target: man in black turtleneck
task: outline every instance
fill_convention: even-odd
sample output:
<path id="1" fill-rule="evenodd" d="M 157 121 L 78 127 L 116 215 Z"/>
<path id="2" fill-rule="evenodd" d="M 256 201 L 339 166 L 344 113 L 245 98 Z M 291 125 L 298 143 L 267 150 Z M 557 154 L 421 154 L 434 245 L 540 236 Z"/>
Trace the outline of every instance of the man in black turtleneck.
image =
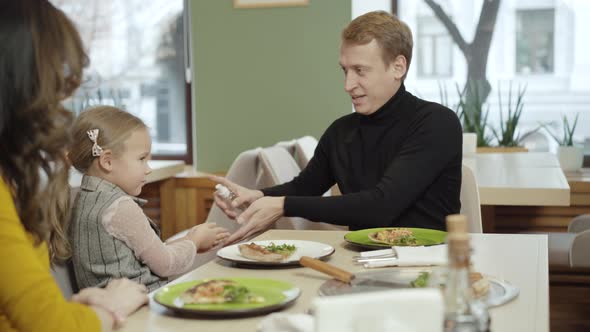
<path id="1" fill-rule="evenodd" d="M 222 178 L 214 178 L 239 196 L 233 201 L 234 206 L 250 205 L 241 215 L 237 216 L 216 196 L 216 203 L 231 217 L 237 217 L 238 222 L 245 224 L 228 239 L 228 243 L 240 240 L 269 227 L 282 216 L 295 216 L 317 221 L 349 226 L 352 230 L 376 227 L 399 226 L 438 229 L 445 230 L 444 217 L 460 211 L 460 197 L 462 153 L 462 132 L 460 123 L 454 112 L 438 104 L 421 100 L 406 91 L 403 83 L 412 57 L 412 35 L 408 27 L 393 15 L 383 12 L 372 12 L 354 19 L 343 32 L 340 53 L 340 64 L 345 74 L 345 91 L 351 96 L 355 112 L 336 120 L 321 137 L 313 157 L 305 169 L 290 182 L 259 191 L 247 189 Z M 342 192 L 341 196 L 321 197 L 336 182 Z"/>

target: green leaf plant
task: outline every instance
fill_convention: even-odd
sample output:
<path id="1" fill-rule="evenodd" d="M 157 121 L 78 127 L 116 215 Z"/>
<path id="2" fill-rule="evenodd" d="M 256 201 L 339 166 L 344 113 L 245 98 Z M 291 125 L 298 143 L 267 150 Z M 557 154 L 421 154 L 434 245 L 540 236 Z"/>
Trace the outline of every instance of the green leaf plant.
<path id="1" fill-rule="evenodd" d="M 458 84 L 456 84 L 456 88 L 459 98 L 458 109 L 460 109 L 461 119 L 464 132 L 471 132 L 477 134 L 477 147 L 485 147 L 490 146 L 492 137 L 486 133 L 488 126 L 489 105 L 484 109 L 484 102 L 481 91 L 480 84 L 470 81 L 466 86 L 465 90 L 461 91 Z M 472 98 L 466 98 L 467 94 Z"/>
<path id="2" fill-rule="evenodd" d="M 526 86 L 522 87 L 519 84 L 517 91 L 517 95 L 513 104 L 513 94 L 512 83 L 511 81 L 508 89 L 507 112 L 506 117 L 505 115 L 500 82 L 498 85 L 498 102 L 500 121 L 499 131 L 492 127 L 493 134 L 496 139 L 499 146 L 506 147 L 517 147 L 524 138 L 538 131 L 542 127 L 539 127 L 527 132 L 520 136 L 518 132 L 518 127 L 524 107 L 524 103 L 523 99 L 526 92 Z"/>
<path id="3" fill-rule="evenodd" d="M 560 146 L 573 146 L 574 144 L 573 138 L 575 130 L 577 125 L 579 113 L 576 113 L 574 121 L 571 127 L 566 115 L 563 115 L 562 122 L 563 120 L 563 132 L 561 138 L 555 133 L 551 130 L 547 124 L 540 124 Z"/>

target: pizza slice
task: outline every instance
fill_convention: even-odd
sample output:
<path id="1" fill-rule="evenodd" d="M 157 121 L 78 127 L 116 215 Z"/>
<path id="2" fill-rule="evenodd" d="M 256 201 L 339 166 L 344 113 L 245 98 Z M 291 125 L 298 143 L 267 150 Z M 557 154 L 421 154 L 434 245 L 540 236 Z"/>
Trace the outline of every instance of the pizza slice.
<path id="1" fill-rule="evenodd" d="M 235 303 L 259 303 L 264 302 L 264 297 L 254 295 L 246 288 L 231 280 L 215 279 L 198 284 L 190 288 L 181 294 L 180 296 L 184 304 L 212 304 Z"/>
<path id="2" fill-rule="evenodd" d="M 474 297 L 479 298 L 484 296 L 489 293 L 490 283 L 489 279 L 478 272 L 470 272 L 469 277 L 470 282 Z"/>
<path id="3" fill-rule="evenodd" d="M 473 271 L 469 273 L 469 282 L 471 286 L 472 291 L 475 298 L 482 298 L 486 296 L 489 292 L 490 288 L 490 280 L 485 276 L 478 272 Z M 432 284 L 430 280 L 432 276 L 430 272 L 422 272 L 416 279 L 410 282 L 410 286 L 414 288 L 422 288 L 427 287 Z M 446 280 L 446 274 L 443 280 L 440 284 L 441 287 L 444 287 Z"/>
<path id="4" fill-rule="evenodd" d="M 393 246 L 399 245 L 400 246 L 418 246 L 417 240 L 412 231 L 412 230 L 404 228 L 394 228 L 392 229 L 386 229 L 376 232 L 368 234 L 368 238 L 373 242 L 385 244 Z"/>
<path id="5" fill-rule="evenodd" d="M 264 262 L 280 262 L 289 258 L 296 250 L 296 246 L 287 244 L 277 245 L 271 242 L 268 246 L 258 245 L 254 243 L 246 244 L 242 244 L 238 246 L 241 255 L 249 259 Z"/>

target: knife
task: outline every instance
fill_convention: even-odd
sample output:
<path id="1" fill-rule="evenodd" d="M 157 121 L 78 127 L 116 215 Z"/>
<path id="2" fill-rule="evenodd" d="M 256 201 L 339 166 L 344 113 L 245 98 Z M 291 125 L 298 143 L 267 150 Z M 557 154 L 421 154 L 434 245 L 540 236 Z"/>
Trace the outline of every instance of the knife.
<path id="1" fill-rule="evenodd" d="M 388 273 L 373 274 L 375 273 L 365 273 L 355 274 L 319 260 L 306 256 L 302 256 L 299 261 L 301 265 L 315 270 L 331 276 L 344 283 L 349 284 L 354 287 L 386 288 L 407 288 L 411 287 L 409 282 L 403 282 L 391 280 L 392 276 L 396 275 L 395 270 Z"/>

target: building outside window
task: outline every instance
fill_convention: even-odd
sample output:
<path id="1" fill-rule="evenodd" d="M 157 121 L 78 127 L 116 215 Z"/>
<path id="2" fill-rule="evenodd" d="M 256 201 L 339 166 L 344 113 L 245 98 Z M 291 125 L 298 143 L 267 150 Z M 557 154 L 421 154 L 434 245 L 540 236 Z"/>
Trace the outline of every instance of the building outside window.
<path id="1" fill-rule="evenodd" d="M 554 9 L 536 9 L 532 10 L 521 10 L 517 11 L 516 20 L 516 72 L 523 74 L 539 74 L 552 73 L 554 70 Z"/>
<path id="2" fill-rule="evenodd" d="M 538 128 L 540 123 L 546 124 L 556 132 L 561 132 L 563 115 L 572 121 L 578 114 L 579 118 L 574 136 L 575 144 L 585 144 L 585 154 L 590 155 L 590 49 L 584 32 L 590 31 L 590 3 L 586 1 L 540 0 L 501 0 L 495 22 L 492 38 L 486 60 L 486 77 L 491 86 L 491 90 L 485 102 L 484 109 L 489 109 L 488 126 L 497 130 L 501 121 L 500 116 L 499 96 L 501 94 L 505 112 L 510 84 L 527 88 L 523 99 L 524 109 L 519 125 L 519 132 L 523 133 Z M 469 71 L 465 55 L 451 38 L 452 53 L 442 52 L 434 37 L 444 34 L 450 35 L 426 1 L 399 0 L 381 9 L 396 8 L 398 16 L 409 25 L 414 34 L 414 57 L 405 82 L 407 89 L 424 99 L 444 103 L 452 109 L 458 102 L 457 88 L 463 89 Z M 451 20 L 466 43 L 470 45 L 473 40 L 484 2 L 467 0 L 434 0 Z M 544 141 L 536 146 L 555 151 L 557 144 L 545 130 L 540 130 L 538 137 Z M 438 27 L 427 18 L 440 21 Z M 363 14 L 356 11 L 353 16 Z"/>
<path id="3" fill-rule="evenodd" d="M 445 28 L 435 16 L 422 16 L 417 18 L 417 37 L 415 50 L 417 54 L 418 76 L 426 78 L 442 78 L 452 76 L 452 63 L 453 41 Z"/>
<path id="4" fill-rule="evenodd" d="M 66 106 L 78 113 L 90 106 L 101 104 L 117 106 L 139 117 L 148 125 L 153 142 L 152 152 L 157 159 L 167 158 L 184 159 L 190 162 L 189 140 L 191 135 L 187 130 L 187 117 L 190 113 L 190 107 L 187 103 L 185 76 L 184 0 L 155 0 L 151 1 L 133 0 L 122 1 L 110 0 L 52 0 L 53 4 L 64 11 L 77 25 L 90 58 L 90 65 L 85 71 L 84 82 L 74 97 L 66 102 Z"/>

